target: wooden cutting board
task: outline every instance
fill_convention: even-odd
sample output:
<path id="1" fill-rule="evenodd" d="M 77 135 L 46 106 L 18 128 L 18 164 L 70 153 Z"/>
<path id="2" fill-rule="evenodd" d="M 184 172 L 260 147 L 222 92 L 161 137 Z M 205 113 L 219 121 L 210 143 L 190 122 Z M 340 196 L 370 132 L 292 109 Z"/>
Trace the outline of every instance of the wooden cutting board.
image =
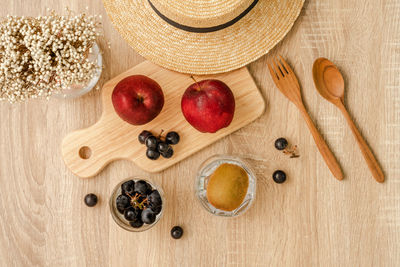
<path id="1" fill-rule="evenodd" d="M 213 134 L 199 132 L 186 121 L 181 111 L 180 105 L 182 96 L 187 87 L 194 82 L 189 75 L 164 69 L 148 61 L 145 61 L 108 81 L 102 88 L 102 96 L 103 112 L 99 121 L 88 128 L 79 130 L 71 133 L 65 137 L 62 143 L 62 155 L 66 164 L 74 174 L 82 178 L 92 177 L 98 173 L 110 162 L 119 159 L 128 159 L 144 170 L 150 172 L 159 172 L 182 160 L 205 147 L 248 124 L 260 116 L 265 108 L 264 100 L 247 69 L 243 68 L 232 72 L 210 76 L 196 76 L 197 80 L 212 78 L 218 79 L 226 83 L 231 89 L 235 97 L 236 107 L 234 118 L 229 127 L 220 130 Z M 137 126 L 131 125 L 124 121 L 115 113 L 111 99 L 112 92 L 116 84 L 125 77 L 137 74 L 146 75 L 159 83 L 163 90 L 165 101 L 164 107 L 159 116 L 146 125 Z M 158 135 L 163 128 L 164 133 L 174 130 L 180 134 L 181 140 L 177 145 L 173 146 L 174 154 L 172 158 L 168 159 L 160 158 L 154 162 L 146 157 L 146 147 L 138 142 L 138 135 L 143 130 L 148 130 Z"/>

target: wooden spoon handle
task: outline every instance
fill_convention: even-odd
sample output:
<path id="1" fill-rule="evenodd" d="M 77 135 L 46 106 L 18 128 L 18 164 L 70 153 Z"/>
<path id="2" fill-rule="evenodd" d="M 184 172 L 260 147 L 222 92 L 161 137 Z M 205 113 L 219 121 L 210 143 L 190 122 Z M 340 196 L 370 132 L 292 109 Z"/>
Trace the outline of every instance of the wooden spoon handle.
<path id="1" fill-rule="evenodd" d="M 356 126 L 353 121 L 342 102 L 338 105 L 339 108 L 342 112 L 348 124 L 356 139 L 361 151 L 368 166 L 372 174 L 376 181 L 380 183 L 384 182 L 384 175 L 382 170 L 372 152 Z"/>
<path id="2" fill-rule="evenodd" d="M 302 114 L 307 124 L 316 144 L 320 152 L 328 167 L 336 179 L 341 180 L 343 179 L 343 174 L 339 164 L 323 138 L 314 124 L 308 113 L 304 107 L 305 106 L 301 107 L 300 108 L 301 114 Z"/>

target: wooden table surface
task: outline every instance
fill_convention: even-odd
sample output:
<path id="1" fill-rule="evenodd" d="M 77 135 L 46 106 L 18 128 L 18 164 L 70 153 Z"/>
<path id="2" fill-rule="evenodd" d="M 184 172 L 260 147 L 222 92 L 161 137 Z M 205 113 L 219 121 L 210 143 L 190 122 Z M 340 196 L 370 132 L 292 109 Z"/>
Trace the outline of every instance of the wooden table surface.
<path id="1" fill-rule="evenodd" d="M 63 137 L 73 130 L 89 126 L 98 120 L 101 114 L 100 93 L 95 91 L 76 100 L 41 100 L 18 104 L 0 103 L 0 266 L 364 266 L 400 266 L 400 0 L 308 0 L 291 32 L 270 54 L 283 54 L 293 66 L 302 84 L 304 100 L 313 118 L 338 159 L 345 173 L 345 180 L 340 182 L 333 178 L 323 161 L 299 112 L 274 86 L 267 69 L 268 54 L 248 66 L 268 105 L 265 114 L 253 123 L 159 174 L 147 174 L 126 161 L 114 162 L 93 179 L 78 179 L 66 168 L 61 157 L 60 146 Z M 258 178 L 257 198 L 251 209 L 243 216 L 233 219 L 214 217 L 201 208 L 194 195 L 193 186 L 197 167 L 206 158 L 215 153 L 240 154 L 252 162 Z M 134 175 L 145 175 L 163 186 L 168 202 L 164 217 L 153 229 L 142 233 L 129 233 L 119 228 L 112 220 L 107 203 L 111 188 L 122 179 Z M 127 45 L 112 26 L 106 15 L 101 1 L 1 0 L 0 14 L 33 15 L 45 14 L 47 7 L 60 11 L 66 6 L 77 12 L 84 11 L 87 4 L 90 12 L 103 15 L 105 41 L 103 45 L 105 67 L 102 82 L 145 60 Z M 313 61 L 319 56 L 325 56 L 336 62 L 346 77 L 346 102 L 350 112 L 381 164 L 386 175 L 386 182 L 380 185 L 373 179 L 351 133 L 338 109 L 320 97 L 314 88 L 311 71 Z M 299 146 L 301 158 L 289 159 L 274 149 L 273 141 L 282 135 Z M 288 175 L 287 182 L 279 185 L 272 182 L 271 173 L 277 169 L 284 169 Z M 83 202 L 84 194 L 95 192 L 101 199 L 95 208 L 87 208 Z M 170 230 L 173 225 L 181 225 L 186 233 L 181 240 L 172 240 Z M 110 40 L 110 50 L 105 42 Z"/>

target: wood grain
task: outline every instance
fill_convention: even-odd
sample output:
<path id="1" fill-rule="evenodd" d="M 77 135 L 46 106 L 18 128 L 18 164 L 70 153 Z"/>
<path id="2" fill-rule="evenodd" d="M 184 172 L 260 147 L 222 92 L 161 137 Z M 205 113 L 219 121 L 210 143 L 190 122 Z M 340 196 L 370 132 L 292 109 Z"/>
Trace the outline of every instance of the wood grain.
<path id="1" fill-rule="evenodd" d="M 63 162 L 60 147 L 63 138 L 72 131 L 90 126 L 100 119 L 102 112 L 100 92 L 95 91 L 84 97 L 74 100 L 35 101 L 14 105 L 0 102 L 0 266 L 283 266 L 400 266 L 400 6 L 399 0 L 308 0 L 305 4 L 300 17 L 287 37 L 268 55 L 249 65 L 249 69 L 267 104 L 267 111 L 256 121 L 158 174 L 148 174 L 127 161 L 113 162 L 93 179 L 79 179 L 70 172 Z M 203 160 L 216 153 L 240 154 L 253 164 L 257 178 L 257 199 L 245 215 L 234 219 L 223 219 L 215 217 L 202 210 L 194 195 L 193 185 L 197 168 Z M 163 187 L 167 200 L 166 211 L 161 221 L 151 230 L 140 234 L 128 233 L 115 225 L 109 213 L 107 202 L 111 188 L 121 180 L 132 175 L 145 175 Z M 87 1 L 71 0 L 67 2 L 47 0 L 33 1 L 16 0 L 12 1 L 0 0 L 1 6 L 0 15 L 43 15 L 48 7 L 61 11 L 67 4 L 73 11 L 84 11 L 89 4 L 88 13 L 103 14 L 105 41 L 100 43 L 104 52 L 105 67 L 101 84 L 144 60 L 129 47 L 112 27 L 99 0 Z M 334 61 L 345 76 L 346 86 L 346 104 L 361 133 L 369 143 L 386 175 L 386 181 L 380 185 L 373 180 L 341 112 L 319 96 L 314 87 L 312 76 L 312 64 L 317 57 L 325 57 Z M 331 177 L 298 110 L 276 89 L 268 73 L 267 62 L 278 53 L 287 58 L 297 75 L 302 86 L 303 99 L 311 116 L 339 161 L 346 177 L 341 183 Z M 299 147 L 300 159 L 289 159 L 274 148 L 273 143 L 275 139 L 283 136 Z M 87 208 L 83 203 L 84 194 L 95 192 L 101 200 L 95 208 Z M 271 174 L 279 168 L 288 174 L 287 182 L 279 185 L 272 181 Z M 181 225 L 185 231 L 182 240 L 173 240 L 168 232 L 175 225 Z"/>
<path id="2" fill-rule="evenodd" d="M 234 117 L 229 127 L 220 130 L 213 134 L 199 132 L 186 121 L 180 109 L 182 96 L 186 88 L 190 86 L 193 82 L 189 75 L 167 70 L 147 61 L 146 61 L 120 74 L 104 84 L 102 91 L 103 114 L 97 123 L 86 129 L 82 129 L 69 134 L 62 141 L 62 152 L 65 163 L 72 171 L 76 175 L 82 178 L 92 177 L 98 173 L 110 162 L 120 159 L 129 159 L 146 172 L 159 172 L 173 165 L 200 150 L 248 124 L 259 117 L 265 111 L 265 103 L 259 91 L 247 69 L 243 68 L 227 73 L 210 76 L 198 76 L 199 81 L 205 79 L 218 79 L 226 83 L 231 89 L 234 95 L 236 107 Z M 112 92 L 117 83 L 129 76 L 138 74 L 147 76 L 159 83 L 163 90 L 165 101 L 163 109 L 157 118 L 143 126 L 137 126 L 131 125 L 119 118 L 114 109 L 111 99 Z M 180 134 L 181 140 L 178 145 L 174 146 L 174 156 L 169 159 L 160 158 L 154 162 L 146 157 L 146 148 L 137 141 L 137 136 L 144 130 L 148 130 L 155 134 L 159 134 L 163 129 L 166 133 L 173 130 Z M 86 156 L 79 152 L 84 148 L 91 154 Z"/>

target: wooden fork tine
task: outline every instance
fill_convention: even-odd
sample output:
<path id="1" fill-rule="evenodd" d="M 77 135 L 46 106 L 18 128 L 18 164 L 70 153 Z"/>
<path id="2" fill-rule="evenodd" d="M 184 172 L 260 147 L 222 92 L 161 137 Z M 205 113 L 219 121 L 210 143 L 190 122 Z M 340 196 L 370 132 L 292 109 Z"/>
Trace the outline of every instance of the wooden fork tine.
<path id="1" fill-rule="evenodd" d="M 279 58 L 282 63 L 283 64 L 285 68 L 288 73 L 293 73 L 292 69 L 291 68 L 287 62 L 282 58 L 283 57 L 279 55 Z"/>
<path id="2" fill-rule="evenodd" d="M 278 79 L 277 75 L 272 66 L 269 62 L 268 64 L 267 64 L 272 78 L 276 85 L 278 83 Z"/>
<path id="3" fill-rule="evenodd" d="M 287 72 L 286 70 L 283 66 L 278 57 L 276 57 L 275 60 L 277 62 L 279 69 L 283 75 L 283 76 L 287 76 L 285 75 L 288 74 L 288 70 Z"/>
<path id="4" fill-rule="evenodd" d="M 282 79 L 283 77 L 283 75 L 279 68 L 276 64 L 275 59 L 272 59 L 273 68 L 278 78 L 278 80 Z"/>

